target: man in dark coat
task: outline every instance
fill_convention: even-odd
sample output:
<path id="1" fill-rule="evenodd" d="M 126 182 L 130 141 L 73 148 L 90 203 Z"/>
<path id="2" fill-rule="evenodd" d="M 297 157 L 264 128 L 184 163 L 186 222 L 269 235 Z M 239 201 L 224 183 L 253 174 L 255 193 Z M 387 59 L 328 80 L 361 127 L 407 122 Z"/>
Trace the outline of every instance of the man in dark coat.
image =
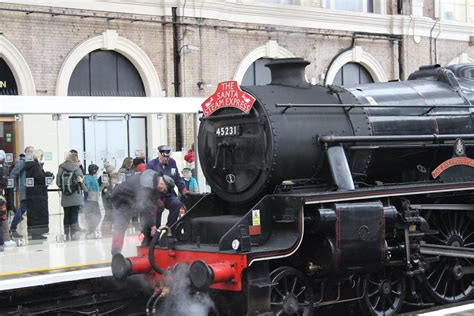
<path id="1" fill-rule="evenodd" d="M 123 247 L 125 232 L 133 215 L 139 214 L 143 225 L 142 232 L 148 236 L 156 231 L 156 217 L 162 218 L 156 214 L 162 211 L 162 207 L 177 209 L 178 214 L 181 204 L 175 195 L 169 194 L 174 189 L 174 182 L 169 176 L 160 177 L 158 173 L 152 170 L 145 170 L 144 172 L 133 175 L 129 177 L 123 182 L 117 185 L 112 193 L 111 200 L 113 208 L 113 217 L 112 256 L 121 252 Z"/>

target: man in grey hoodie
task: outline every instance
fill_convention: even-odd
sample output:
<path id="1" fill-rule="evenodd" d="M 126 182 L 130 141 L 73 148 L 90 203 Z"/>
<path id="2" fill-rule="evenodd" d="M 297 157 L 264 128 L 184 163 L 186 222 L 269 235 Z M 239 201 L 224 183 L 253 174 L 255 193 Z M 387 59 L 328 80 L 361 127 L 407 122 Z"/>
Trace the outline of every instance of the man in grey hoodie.
<path id="1" fill-rule="evenodd" d="M 28 155 L 30 159 L 34 151 L 34 147 L 30 146 L 26 146 L 24 150 L 24 154 L 21 154 L 14 167 L 11 171 L 9 177 L 15 180 L 15 183 L 20 200 L 20 206 L 17 210 L 12 221 L 10 228 L 11 233 L 14 238 L 22 238 L 23 236 L 17 232 L 17 226 L 22 219 L 22 217 L 27 210 L 26 203 L 26 185 L 25 187 L 26 170 L 24 169 L 26 161 L 27 155 Z"/>

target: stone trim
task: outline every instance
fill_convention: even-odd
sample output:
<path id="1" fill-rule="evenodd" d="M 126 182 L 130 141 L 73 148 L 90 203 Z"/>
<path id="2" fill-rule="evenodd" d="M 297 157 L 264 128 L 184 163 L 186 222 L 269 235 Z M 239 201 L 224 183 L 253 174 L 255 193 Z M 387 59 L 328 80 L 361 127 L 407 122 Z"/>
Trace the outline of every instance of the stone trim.
<path id="1" fill-rule="evenodd" d="M 135 67 L 139 73 L 144 85 L 146 96 L 151 97 L 162 97 L 160 79 L 151 60 L 145 52 L 137 45 L 131 41 L 118 35 L 117 31 L 113 30 L 106 30 L 101 35 L 89 39 L 80 44 L 72 50 L 66 58 L 60 70 L 57 82 L 56 91 L 57 96 L 68 96 L 68 87 L 73 71 L 82 58 L 89 53 L 95 50 L 113 50 L 125 56 Z"/>
<path id="2" fill-rule="evenodd" d="M 374 8 L 377 14 L 335 10 L 308 6 L 272 5 L 258 3 L 248 0 L 199 0 L 193 5 L 188 5 L 183 9 L 179 9 L 179 15 L 185 17 L 261 25 L 276 25 L 288 27 L 295 27 L 295 20 L 300 28 L 332 30 L 354 32 L 352 31 L 370 32 L 383 34 L 402 35 L 417 34 L 418 36 L 429 37 L 431 29 L 435 20 L 429 17 L 401 15 L 390 15 L 384 14 L 383 8 Z M 140 14 L 152 16 L 171 16 L 171 6 L 177 6 L 176 0 L 165 0 L 158 2 L 151 0 L 144 0 L 137 3 L 126 0 L 113 2 L 84 0 L 85 1 L 65 2 L 43 1 L 42 6 L 51 6 L 55 8 L 67 8 L 107 12 L 112 12 L 130 14 Z M 463 41 L 467 42 L 472 34 L 472 24 L 450 21 L 440 21 L 441 31 L 437 39 L 445 39 Z M 420 14 L 420 0 L 413 0 L 412 7 L 416 14 Z M 37 5 L 37 0 L 18 0 L 16 4 Z M 439 14 L 439 6 L 435 0 L 435 14 Z"/>
<path id="3" fill-rule="evenodd" d="M 367 52 L 363 50 L 363 48 L 359 46 L 355 46 L 352 50 L 349 50 L 339 55 L 331 64 L 326 74 L 325 84 L 332 84 L 337 73 L 341 67 L 350 62 L 355 62 L 360 64 L 364 66 L 370 74 L 374 80 L 374 82 L 385 82 L 388 80 L 384 70 L 380 63 L 377 60 L 377 59 Z"/>
<path id="4" fill-rule="evenodd" d="M 15 78 L 18 90 L 18 95 L 32 96 L 36 96 L 36 90 L 33 76 L 29 66 L 20 51 L 16 48 L 14 44 L 9 41 L 4 35 L 0 35 L 0 57 L 3 58 L 10 68 Z"/>

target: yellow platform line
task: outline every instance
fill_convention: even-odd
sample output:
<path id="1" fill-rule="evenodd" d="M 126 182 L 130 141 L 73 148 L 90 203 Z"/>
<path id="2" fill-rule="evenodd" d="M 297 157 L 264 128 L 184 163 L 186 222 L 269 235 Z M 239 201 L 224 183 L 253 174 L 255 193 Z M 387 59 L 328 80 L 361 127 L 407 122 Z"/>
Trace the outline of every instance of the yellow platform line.
<path id="1" fill-rule="evenodd" d="M 32 273 L 39 272 L 52 271 L 57 270 L 61 270 L 89 266 L 105 264 L 109 264 L 112 262 L 110 261 L 101 261 L 99 262 L 93 262 L 82 264 L 78 264 L 63 266 L 56 267 L 42 268 L 26 270 L 4 273 L 0 273 L 0 277 L 5 276 L 16 275 Z"/>

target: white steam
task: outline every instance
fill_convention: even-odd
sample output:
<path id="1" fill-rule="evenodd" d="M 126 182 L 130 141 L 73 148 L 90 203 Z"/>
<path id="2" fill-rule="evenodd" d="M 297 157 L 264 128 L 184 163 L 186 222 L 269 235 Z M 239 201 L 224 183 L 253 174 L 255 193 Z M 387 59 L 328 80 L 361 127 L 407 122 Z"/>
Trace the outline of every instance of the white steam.
<path id="1" fill-rule="evenodd" d="M 189 277 L 189 266 L 185 265 L 181 265 L 172 272 L 166 278 L 166 283 L 170 288 L 170 294 L 165 298 L 160 307 L 157 314 L 162 315 L 187 316 L 191 315 L 196 316 L 207 316 L 211 310 L 215 310 L 215 306 L 211 299 L 207 293 L 194 293 L 191 287 Z"/>

